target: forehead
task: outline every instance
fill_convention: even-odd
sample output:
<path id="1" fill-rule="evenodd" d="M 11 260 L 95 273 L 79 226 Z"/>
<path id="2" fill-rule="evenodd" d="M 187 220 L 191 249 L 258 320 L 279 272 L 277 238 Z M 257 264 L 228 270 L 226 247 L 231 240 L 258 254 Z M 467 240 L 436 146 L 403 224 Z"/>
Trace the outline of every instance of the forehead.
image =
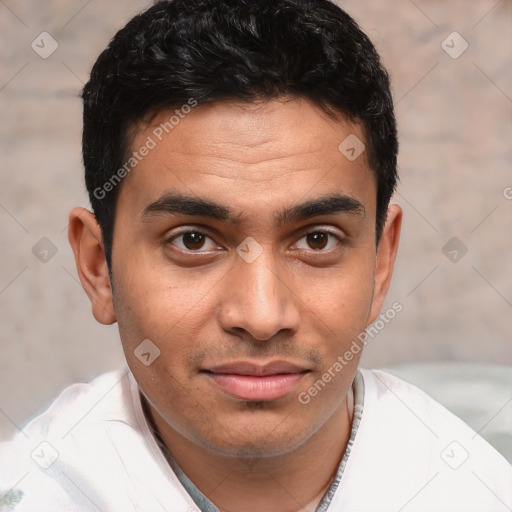
<path id="1" fill-rule="evenodd" d="M 125 196 L 134 210 L 143 211 L 144 205 L 169 191 L 179 191 L 198 196 L 206 196 L 247 209 L 256 202 L 267 207 L 280 206 L 287 197 L 299 196 L 303 199 L 325 195 L 334 191 L 354 197 L 364 204 L 368 214 L 373 210 L 376 197 L 375 180 L 364 151 L 355 159 L 347 158 L 344 140 L 360 144 L 355 149 L 359 152 L 364 143 L 362 127 L 343 118 L 332 119 L 316 105 L 306 99 L 296 99 L 246 103 L 225 101 L 202 105 L 177 107 L 159 112 L 149 123 L 140 124 L 136 127 L 128 158 L 134 152 L 139 154 L 137 164 L 128 175 L 120 191 L 120 198 Z"/>

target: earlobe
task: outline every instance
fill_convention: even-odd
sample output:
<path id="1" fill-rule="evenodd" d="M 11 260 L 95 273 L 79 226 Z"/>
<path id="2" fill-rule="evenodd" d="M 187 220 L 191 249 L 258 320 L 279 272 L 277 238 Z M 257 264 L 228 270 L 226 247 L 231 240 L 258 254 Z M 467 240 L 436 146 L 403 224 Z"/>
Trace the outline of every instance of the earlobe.
<path id="1" fill-rule="evenodd" d="M 80 281 L 91 302 L 93 315 L 98 322 L 107 325 L 114 323 L 116 319 L 113 303 L 112 291 L 100 228 L 93 213 L 83 208 L 75 208 L 70 212 L 69 221 L 68 238 L 73 251 Z"/>
<path id="2" fill-rule="evenodd" d="M 379 314 L 390 286 L 391 279 L 398 249 L 402 219 L 402 208 L 398 205 L 390 205 L 388 211 L 386 223 L 380 240 L 377 252 L 375 276 L 373 300 L 370 314 L 368 324 L 373 323 Z"/>

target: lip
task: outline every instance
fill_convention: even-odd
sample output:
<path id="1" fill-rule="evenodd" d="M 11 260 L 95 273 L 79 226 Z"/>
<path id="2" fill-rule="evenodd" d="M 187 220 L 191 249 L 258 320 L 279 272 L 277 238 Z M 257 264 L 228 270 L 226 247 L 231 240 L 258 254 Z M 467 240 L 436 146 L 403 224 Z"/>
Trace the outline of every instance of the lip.
<path id="1" fill-rule="evenodd" d="M 213 383 L 226 393 L 236 399 L 251 401 L 270 401 L 279 399 L 291 393 L 298 385 L 300 381 L 309 370 L 285 361 L 274 361 L 264 365 L 242 361 L 211 367 L 202 371 Z"/>

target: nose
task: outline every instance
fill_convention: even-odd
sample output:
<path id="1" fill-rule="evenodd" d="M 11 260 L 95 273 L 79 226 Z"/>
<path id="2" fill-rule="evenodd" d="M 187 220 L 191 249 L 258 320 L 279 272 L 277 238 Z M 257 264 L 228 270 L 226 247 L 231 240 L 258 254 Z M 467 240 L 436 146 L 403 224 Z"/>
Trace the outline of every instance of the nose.
<path id="1" fill-rule="evenodd" d="M 282 267 L 278 269 L 273 257 L 264 253 L 250 264 L 239 257 L 230 273 L 226 276 L 225 287 L 219 314 L 219 321 L 223 330 L 232 334 L 243 335 L 259 341 L 269 340 L 282 331 L 292 332 L 297 330 L 300 319 L 300 312 L 298 306 L 299 299 L 294 293 L 290 279 L 290 270 Z"/>

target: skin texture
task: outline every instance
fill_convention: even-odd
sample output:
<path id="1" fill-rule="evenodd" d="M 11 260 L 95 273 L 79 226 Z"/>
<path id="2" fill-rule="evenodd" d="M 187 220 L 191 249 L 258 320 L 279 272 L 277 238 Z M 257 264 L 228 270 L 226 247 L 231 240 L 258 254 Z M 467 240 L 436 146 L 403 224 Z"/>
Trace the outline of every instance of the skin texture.
<path id="1" fill-rule="evenodd" d="M 275 511 L 314 510 L 334 474 L 345 449 L 351 427 L 346 398 L 357 368 L 360 353 L 307 404 L 299 403 L 298 394 L 308 390 L 378 315 L 388 289 L 397 249 L 401 222 L 401 208 L 392 204 L 378 249 L 375 240 L 376 181 L 364 153 L 351 163 L 337 148 L 350 133 L 365 141 L 360 126 L 342 119 L 333 120 L 307 99 L 295 99 L 245 104 L 229 101 L 197 106 L 147 154 L 121 185 L 116 208 L 112 264 L 113 283 L 111 287 L 98 225 L 90 211 L 78 208 L 71 211 L 69 238 L 75 254 L 79 275 L 97 320 L 105 325 L 117 321 L 127 362 L 149 404 L 150 413 L 167 447 L 190 479 L 222 510 Z M 292 363 L 304 371 L 290 392 L 276 400 L 246 400 L 233 397 L 220 388 L 205 370 L 221 364 L 245 361 L 260 365 L 278 360 Z M 202 215 L 174 214 L 149 206 L 168 194 L 180 194 L 217 203 L 233 211 L 233 220 L 227 221 Z M 297 204 L 329 197 L 338 194 L 359 202 L 362 208 L 302 218 L 279 215 Z M 159 124 L 169 118 L 169 112 L 160 112 L 149 124 L 136 126 L 132 149 L 141 147 Z M 147 338 L 160 349 L 160 356 L 146 367 L 133 352 Z M 251 236 L 263 252 L 249 264 L 235 250 Z M 184 230 L 203 233 L 207 238 L 182 236 Z M 328 231 L 331 235 L 311 235 Z"/>

